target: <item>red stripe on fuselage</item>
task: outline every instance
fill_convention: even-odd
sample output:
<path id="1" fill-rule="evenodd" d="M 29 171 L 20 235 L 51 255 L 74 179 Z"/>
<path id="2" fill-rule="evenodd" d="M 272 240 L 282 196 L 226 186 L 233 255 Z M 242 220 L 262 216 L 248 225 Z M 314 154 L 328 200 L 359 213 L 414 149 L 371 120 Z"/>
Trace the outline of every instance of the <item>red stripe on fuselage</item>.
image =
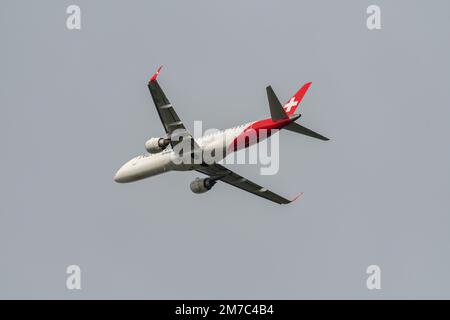
<path id="1" fill-rule="evenodd" d="M 292 121 L 291 119 L 282 119 L 277 121 L 273 121 L 270 117 L 266 119 L 257 121 L 253 123 L 244 129 L 233 141 L 228 147 L 230 151 L 236 151 L 241 149 L 246 148 L 260 141 L 260 138 L 268 138 L 272 133 L 271 131 L 276 129 L 279 130 Z"/>

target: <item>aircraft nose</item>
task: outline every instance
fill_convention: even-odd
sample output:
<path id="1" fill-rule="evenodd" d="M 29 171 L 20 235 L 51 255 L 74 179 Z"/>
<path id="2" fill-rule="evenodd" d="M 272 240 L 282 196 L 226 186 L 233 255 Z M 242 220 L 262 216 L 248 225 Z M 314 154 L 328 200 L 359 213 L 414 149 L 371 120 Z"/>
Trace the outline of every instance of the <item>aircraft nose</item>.
<path id="1" fill-rule="evenodd" d="M 114 181 L 118 182 L 119 183 L 120 183 L 126 182 L 126 176 L 124 171 L 123 168 L 120 168 L 116 173 L 114 177 Z"/>

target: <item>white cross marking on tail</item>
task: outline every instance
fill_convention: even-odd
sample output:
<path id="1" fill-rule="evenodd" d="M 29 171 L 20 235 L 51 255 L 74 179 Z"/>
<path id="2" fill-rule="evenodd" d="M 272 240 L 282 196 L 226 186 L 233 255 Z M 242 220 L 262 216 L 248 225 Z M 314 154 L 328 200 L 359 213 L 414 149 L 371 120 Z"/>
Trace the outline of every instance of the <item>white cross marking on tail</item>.
<path id="1" fill-rule="evenodd" d="M 295 97 L 292 97 L 289 102 L 285 104 L 284 108 L 286 112 L 290 112 L 292 107 L 296 106 L 298 103 L 298 101 L 295 101 Z"/>

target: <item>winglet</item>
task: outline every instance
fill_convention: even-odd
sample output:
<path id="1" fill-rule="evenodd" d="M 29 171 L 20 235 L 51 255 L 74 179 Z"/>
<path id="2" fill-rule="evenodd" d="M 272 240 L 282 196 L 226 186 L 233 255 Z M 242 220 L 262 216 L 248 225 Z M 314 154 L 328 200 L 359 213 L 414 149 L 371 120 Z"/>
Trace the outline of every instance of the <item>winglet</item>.
<path id="1" fill-rule="evenodd" d="M 154 75 L 150 78 L 149 82 L 155 81 L 156 80 L 158 75 L 159 75 L 161 68 L 162 70 L 162 64 L 158 69 L 155 74 L 152 74 Z"/>
<path id="2" fill-rule="evenodd" d="M 299 194 L 294 198 L 289 202 L 293 202 L 296 201 L 299 197 L 303 195 L 304 192 L 302 192 Z"/>

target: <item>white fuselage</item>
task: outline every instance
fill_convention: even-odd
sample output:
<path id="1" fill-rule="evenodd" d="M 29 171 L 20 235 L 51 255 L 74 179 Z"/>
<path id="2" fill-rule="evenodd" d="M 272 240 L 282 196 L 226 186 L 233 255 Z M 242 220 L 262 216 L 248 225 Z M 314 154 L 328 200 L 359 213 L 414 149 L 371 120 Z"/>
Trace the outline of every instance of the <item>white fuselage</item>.
<path id="1" fill-rule="evenodd" d="M 178 156 L 170 146 L 158 153 L 149 153 L 135 157 L 123 165 L 117 172 L 114 178 L 115 182 L 132 182 L 173 170 L 181 171 L 192 170 L 193 164 L 180 163 L 175 161 Z M 215 160 L 219 161 L 236 150 L 229 147 L 235 140 L 240 135 L 255 122 L 252 122 L 224 130 L 217 131 L 214 133 L 205 135 L 195 140 L 205 153 L 210 154 L 215 150 L 223 150 L 219 154 L 215 154 Z M 250 145 L 256 142 L 252 141 Z"/>

